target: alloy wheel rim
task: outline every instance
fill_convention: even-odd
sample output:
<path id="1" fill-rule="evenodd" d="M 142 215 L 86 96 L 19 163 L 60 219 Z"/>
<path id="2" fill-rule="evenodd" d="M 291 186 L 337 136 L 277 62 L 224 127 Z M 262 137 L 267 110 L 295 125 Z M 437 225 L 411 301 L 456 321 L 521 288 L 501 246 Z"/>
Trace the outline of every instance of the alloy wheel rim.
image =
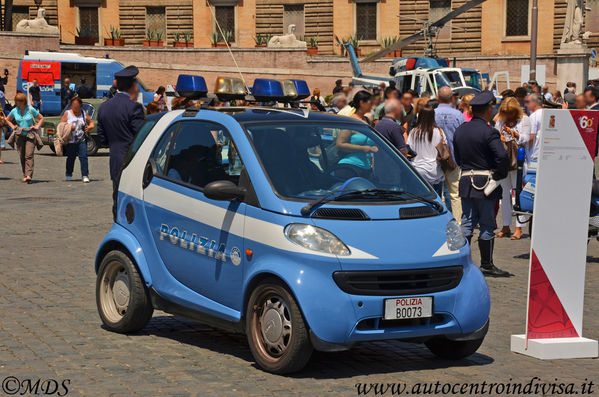
<path id="1" fill-rule="evenodd" d="M 270 357 L 275 359 L 281 357 L 286 351 L 290 344 L 292 333 L 292 325 L 290 311 L 285 301 L 279 295 L 271 295 L 264 298 L 259 306 L 255 327 L 260 340 L 263 353 Z"/>
<path id="2" fill-rule="evenodd" d="M 100 298 L 102 310 L 108 320 L 115 323 L 121 320 L 127 312 L 130 300 L 130 284 L 128 272 L 122 264 L 114 260 L 107 265 L 103 275 L 100 287 Z"/>

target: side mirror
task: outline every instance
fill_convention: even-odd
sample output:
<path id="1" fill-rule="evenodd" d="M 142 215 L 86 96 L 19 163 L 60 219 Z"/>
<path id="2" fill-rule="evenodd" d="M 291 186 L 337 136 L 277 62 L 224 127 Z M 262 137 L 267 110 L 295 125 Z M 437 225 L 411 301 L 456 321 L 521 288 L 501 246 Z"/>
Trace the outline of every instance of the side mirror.
<path id="1" fill-rule="evenodd" d="M 222 201 L 228 201 L 239 200 L 243 199 L 246 193 L 246 188 L 241 188 L 234 184 L 233 182 L 225 180 L 221 180 L 219 181 L 215 181 L 208 184 L 204 187 L 204 195 L 208 198 L 213 200 Z"/>

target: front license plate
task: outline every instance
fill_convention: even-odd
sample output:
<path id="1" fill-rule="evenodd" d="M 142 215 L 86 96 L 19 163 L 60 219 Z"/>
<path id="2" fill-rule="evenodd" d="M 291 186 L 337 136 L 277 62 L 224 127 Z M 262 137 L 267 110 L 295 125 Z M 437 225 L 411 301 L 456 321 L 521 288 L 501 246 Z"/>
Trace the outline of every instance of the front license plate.
<path id="1" fill-rule="evenodd" d="M 385 305 L 384 316 L 384 320 L 408 319 L 423 318 L 431 317 L 432 315 L 433 297 L 407 297 L 403 298 L 385 299 L 384 304 Z"/>

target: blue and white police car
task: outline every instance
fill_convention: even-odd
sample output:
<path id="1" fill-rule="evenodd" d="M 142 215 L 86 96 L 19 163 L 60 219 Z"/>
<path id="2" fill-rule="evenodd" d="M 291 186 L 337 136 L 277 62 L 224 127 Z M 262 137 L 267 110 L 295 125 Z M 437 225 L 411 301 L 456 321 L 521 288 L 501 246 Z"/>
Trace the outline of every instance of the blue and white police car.
<path id="1" fill-rule="evenodd" d="M 102 320 L 108 330 L 124 333 L 137 331 L 149 324 L 154 308 L 212 325 L 244 332 L 258 366 L 272 373 L 290 373 L 304 368 L 314 350 L 333 351 L 347 349 L 357 342 L 396 339 L 425 344 L 434 354 L 447 359 L 461 359 L 474 353 L 482 343 L 489 327 L 490 299 L 486 281 L 470 256 L 470 249 L 459 227 L 430 187 L 393 146 L 360 120 L 293 108 L 255 107 L 224 107 L 181 110 L 150 116 L 134 141 L 124 163 L 119 184 L 117 220 L 101 244 L 95 261 L 97 306 Z M 310 94 L 304 81 L 256 79 L 251 93 L 261 102 L 303 99 Z M 184 95 L 206 94 L 206 83 L 200 76 L 181 76 L 176 88 Z M 223 78 L 217 80 L 216 94 L 226 99 L 246 94 L 242 81 Z"/>

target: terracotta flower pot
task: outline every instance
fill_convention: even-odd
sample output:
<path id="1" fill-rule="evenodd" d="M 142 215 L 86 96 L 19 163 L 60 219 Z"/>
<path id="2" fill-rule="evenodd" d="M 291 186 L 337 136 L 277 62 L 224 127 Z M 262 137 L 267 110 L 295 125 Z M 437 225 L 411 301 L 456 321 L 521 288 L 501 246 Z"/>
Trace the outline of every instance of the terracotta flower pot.
<path id="1" fill-rule="evenodd" d="M 264 48 L 268 46 L 266 44 L 262 44 L 260 45 L 255 45 L 255 48 Z"/>
<path id="2" fill-rule="evenodd" d="M 114 39 L 114 45 L 119 47 L 123 47 L 125 44 L 125 39 L 121 38 L 117 39 Z"/>
<path id="3" fill-rule="evenodd" d="M 220 48 L 225 48 L 227 47 L 226 43 L 217 43 L 217 47 Z"/>
<path id="4" fill-rule="evenodd" d="M 175 48 L 186 48 L 187 46 L 188 45 L 184 42 L 174 42 L 173 45 Z"/>
<path id="5" fill-rule="evenodd" d="M 115 39 L 109 38 L 105 38 L 104 41 L 105 46 L 113 46 L 116 44 L 114 43 Z"/>
<path id="6" fill-rule="evenodd" d="M 318 55 L 318 47 L 312 47 L 308 46 L 307 49 L 307 55 Z"/>
<path id="7" fill-rule="evenodd" d="M 192 40 L 191 42 L 187 42 L 186 45 L 187 48 L 192 48 L 194 47 L 194 43 Z"/>
<path id="8" fill-rule="evenodd" d="M 217 44 L 215 43 L 211 43 L 211 47 L 214 48 L 218 47 L 217 46 Z"/>
<path id="9" fill-rule="evenodd" d="M 147 39 L 144 39 L 143 42 L 143 46 L 146 47 L 150 47 L 151 45 L 151 41 Z"/>

